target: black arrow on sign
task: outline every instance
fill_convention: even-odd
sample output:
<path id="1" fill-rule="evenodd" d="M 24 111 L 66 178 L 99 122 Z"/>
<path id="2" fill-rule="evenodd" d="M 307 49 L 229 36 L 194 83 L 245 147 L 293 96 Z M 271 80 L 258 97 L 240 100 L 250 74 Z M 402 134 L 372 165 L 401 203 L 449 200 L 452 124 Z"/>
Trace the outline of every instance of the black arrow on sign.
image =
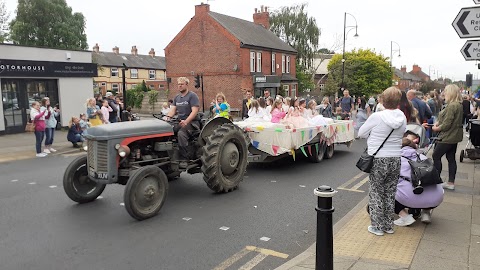
<path id="1" fill-rule="evenodd" d="M 472 57 L 471 56 L 468 51 L 472 44 L 473 43 L 468 43 L 464 49 L 463 51 L 468 58 Z"/>
<path id="2" fill-rule="evenodd" d="M 461 16 L 457 23 L 457 25 L 459 29 L 464 35 L 468 35 L 469 33 L 463 24 L 465 20 L 470 12 L 471 11 L 465 11 Z"/>

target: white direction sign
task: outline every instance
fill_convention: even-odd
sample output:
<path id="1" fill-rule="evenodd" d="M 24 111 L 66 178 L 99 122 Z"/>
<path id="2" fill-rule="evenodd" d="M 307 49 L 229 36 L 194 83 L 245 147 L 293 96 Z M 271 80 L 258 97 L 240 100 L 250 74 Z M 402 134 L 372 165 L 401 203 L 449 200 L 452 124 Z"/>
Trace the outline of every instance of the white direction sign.
<path id="1" fill-rule="evenodd" d="M 456 17 L 452 24 L 460 38 L 465 38 L 480 37 L 480 6 L 477 7 L 462 8 L 459 13 Z"/>
<path id="2" fill-rule="evenodd" d="M 480 40 L 468 40 L 462 48 L 461 51 L 462 54 L 467 61 L 480 60 Z"/>

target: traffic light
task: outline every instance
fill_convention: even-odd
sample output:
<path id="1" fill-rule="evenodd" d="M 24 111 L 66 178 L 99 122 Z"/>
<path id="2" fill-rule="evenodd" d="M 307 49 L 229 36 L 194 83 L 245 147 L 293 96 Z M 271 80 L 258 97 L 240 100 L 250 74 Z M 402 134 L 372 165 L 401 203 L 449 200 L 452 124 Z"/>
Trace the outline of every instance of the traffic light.
<path id="1" fill-rule="evenodd" d="M 194 87 L 198 89 L 198 87 L 199 89 L 201 85 L 200 80 L 200 75 L 197 74 L 195 77 L 195 83 Z"/>
<path id="2" fill-rule="evenodd" d="M 472 85 L 473 74 L 466 74 L 466 85 L 467 87 L 471 87 Z"/>

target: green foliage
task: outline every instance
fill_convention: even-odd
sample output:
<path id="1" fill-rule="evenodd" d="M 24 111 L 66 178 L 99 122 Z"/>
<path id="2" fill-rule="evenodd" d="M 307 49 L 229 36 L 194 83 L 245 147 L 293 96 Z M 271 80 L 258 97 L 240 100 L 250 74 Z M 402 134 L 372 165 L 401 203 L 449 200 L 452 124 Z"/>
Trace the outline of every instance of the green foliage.
<path id="1" fill-rule="evenodd" d="M 39 46 L 52 48 L 78 50 L 83 50 L 88 48 L 87 39 L 85 31 L 85 19 L 82 13 L 72 13 L 72 9 L 67 4 L 65 0 L 18 0 L 17 12 L 16 17 L 10 22 L 10 39 L 16 44 L 30 46 Z"/>
<path id="2" fill-rule="evenodd" d="M 334 74 L 332 73 L 328 75 L 324 89 L 322 90 L 322 94 L 325 96 L 334 96 L 338 91 L 340 87 L 338 85 L 335 79 L 334 78 Z"/>
<path id="3" fill-rule="evenodd" d="M 387 58 L 368 49 L 361 49 L 345 53 L 345 74 L 344 79 L 345 87 L 349 90 L 351 95 L 359 96 L 364 95 L 369 96 L 378 94 L 387 88 L 392 85 L 392 69 L 391 69 Z M 342 80 L 342 55 L 336 53 L 332 58 L 328 65 L 329 75 L 329 79 L 331 76 L 334 81 L 330 80 L 330 86 L 327 80 L 327 87 L 331 91 L 335 85 L 337 90 L 340 88 Z"/>
<path id="4" fill-rule="evenodd" d="M 423 83 L 419 90 L 423 93 L 426 94 L 433 90 L 434 88 L 435 90 L 435 82 L 433 81 L 428 81 L 424 83 Z"/>
<path id="5" fill-rule="evenodd" d="M 148 102 L 151 107 L 152 110 L 154 110 L 155 103 L 158 101 L 159 92 L 156 90 L 150 90 L 148 93 L 148 98 L 149 98 Z"/>
<path id="6" fill-rule="evenodd" d="M 298 63 L 296 66 L 296 74 L 298 81 L 298 95 L 308 92 L 313 91 L 315 88 L 315 84 L 313 80 L 312 79 L 312 75 L 307 72 L 307 71 L 302 69 L 302 68 Z"/>
<path id="7" fill-rule="evenodd" d="M 9 30 L 8 24 L 9 14 L 6 8 L 5 0 L 0 0 L 0 43 L 2 43 L 6 41 L 8 37 L 8 28 Z"/>
<path id="8" fill-rule="evenodd" d="M 297 62 L 301 65 L 303 70 L 307 70 L 311 68 L 313 64 L 313 60 L 318 47 L 320 34 L 320 30 L 317 25 L 315 18 L 309 17 L 306 11 L 307 4 L 303 3 L 287 7 L 281 7 L 278 11 L 274 11 L 270 16 L 270 30 L 291 46 L 297 50 Z"/>
<path id="9" fill-rule="evenodd" d="M 127 107 L 129 106 L 133 108 L 136 108 L 141 109 L 144 96 L 144 92 L 140 84 L 138 86 L 132 89 L 129 89 L 126 91 L 127 95 Z"/>
<path id="10" fill-rule="evenodd" d="M 150 90 L 150 89 L 146 84 L 144 80 L 143 80 L 140 86 L 142 91 L 145 92 L 149 92 Z"/>

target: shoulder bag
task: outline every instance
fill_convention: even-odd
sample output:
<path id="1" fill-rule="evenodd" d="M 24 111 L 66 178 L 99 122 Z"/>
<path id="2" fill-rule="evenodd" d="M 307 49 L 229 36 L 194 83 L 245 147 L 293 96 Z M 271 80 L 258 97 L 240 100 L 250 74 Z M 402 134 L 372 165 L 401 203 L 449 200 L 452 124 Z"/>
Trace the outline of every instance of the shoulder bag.
<path id="1" fill-rule="evenodd" d="M 35 125 L 34 121 L 31 121 L 27 122 L 27 123 L 25 127 L 25 131 L 28 132 L 34 132 L 35 130 Z"/>
<path id="2" fill-rule="evenodd" d="M 394 130 L 393 128 L 392 130 L 377 150 L 373 155 L 369 155 L 368 152 L 368 147 L 366 148 L 364 152 L 359 159 L 356 164 L 356 167 L 360 169 L 362 171 L 368 173 L 370 173 L 373 166 L 373 161 L 375 156 L 378 152 L 383 146 L 393 132 Z"/>

